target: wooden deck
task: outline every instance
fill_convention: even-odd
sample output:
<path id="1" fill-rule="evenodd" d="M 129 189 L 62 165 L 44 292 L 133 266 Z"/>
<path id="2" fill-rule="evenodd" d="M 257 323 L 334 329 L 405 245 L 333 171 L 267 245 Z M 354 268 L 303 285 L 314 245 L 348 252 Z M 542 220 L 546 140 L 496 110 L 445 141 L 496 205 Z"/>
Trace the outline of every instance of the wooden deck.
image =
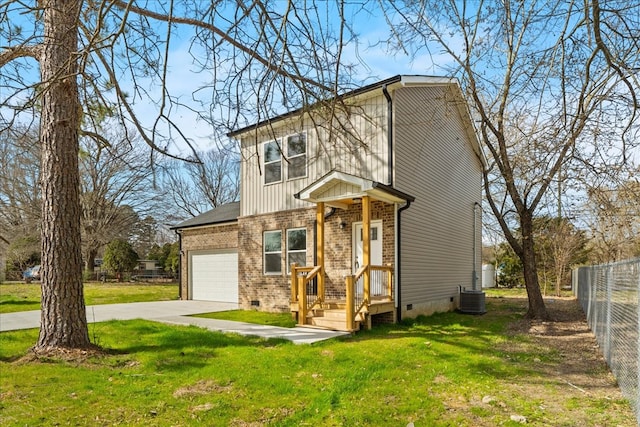
<path id="1" fill-rule="evenodd" d="M 396 311 L 393 296 L 393 268 L 389 266 L 363 266 L 354 276 L 347 276 L 345 281 L 346 293 L 346 298 L 342 300 L 333 300 L 325 299 L 324 290 L 318 277 L 323 272 L 318 266 L 310 267 L 297 267 L 293 264 L 292 271 L 290 311 L 300 326 L 311 326 L 334 330 L 354 332 L 360 329 L 363 325 L 369 330 L 372 325 L 372 317 L 389 313 L 390 322 L 396 322 Z"/>

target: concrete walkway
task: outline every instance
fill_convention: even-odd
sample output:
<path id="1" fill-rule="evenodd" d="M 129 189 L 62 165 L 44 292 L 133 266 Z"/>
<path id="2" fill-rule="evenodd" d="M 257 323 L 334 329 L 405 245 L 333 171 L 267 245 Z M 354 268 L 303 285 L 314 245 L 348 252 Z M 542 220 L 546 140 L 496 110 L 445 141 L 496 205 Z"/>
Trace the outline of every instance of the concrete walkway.
<path id="1" fill-rule="evenodd" d="M 211 330 L 265 338 L 280 338 L 287 339 L 297 344 L 308 344 L 349 334 L 345 332 L 331 331 L 305 327 L 285 328 L 230 321 L 192 317 L 189 315 L 237 309 L 237 304 L 205 301 L 169 301 L 86 306 L 88 323 L 101 322 L 111 320 L 123 320 L 142 319 L 177 325 L 193 325 Z M 40 310 L 0 314 L 0 332 L 15 330 L 36 328 L 40 328 Z"/>

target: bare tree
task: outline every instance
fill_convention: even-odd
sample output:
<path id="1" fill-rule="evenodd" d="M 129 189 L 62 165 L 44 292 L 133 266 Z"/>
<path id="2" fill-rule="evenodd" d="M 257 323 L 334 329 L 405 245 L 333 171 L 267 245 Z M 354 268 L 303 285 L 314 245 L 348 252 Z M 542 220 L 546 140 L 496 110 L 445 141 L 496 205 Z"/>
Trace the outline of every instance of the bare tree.
<path id="1" fill-rule="evenodd" d="M 592 261 L 601 263 L 618 261 L 640 256 L 640 184 L 637 179 L 630 180 L 612 188 L 602 185 L 589 188 L 589 198 L 587 207 L 589 214 L 589 224 L 591 232 Z"/>
<path id="2" fill-rule="evenodd" d="M 42 157 L 42 237 L 43 289 L 41 329 L 35 351 L 90 347 L 81 280 L 80 206 L 78 162 L 79 134 L 95 133 L 106 112 L 121 120 L 123 130 L 128 123 L 154 151 L 176 157 L 175 141 L 194 150 L 185 154 L 193 161 L 199 161 L 194 145 L 175 122 L 180 112 L 198 108 L 172 93 L 169 76 L 172 66 L 185 67 L 184 61 L 172 62 L 172 55 L 177 41 L 175 35 L 180 28 L 192 54 L 192 67 L 206 75 L 206 80 L 192 98 L 200 102 L 201 117 L 215 124 L 214 140 L 232 129 L 292 108 L 309 105 L 319 100 L 336 99 L 343 70 L 341 50 L 350 37 L 342 1 L 331 2 L 215 1 L 149 2 L 113 0 L 42 0 L 33 5 L 17 0 L 0 2 L 0 35 L 7 45 L 0 47 L 0 122 L 10 126 L 39 114 Z M 153 116 L 137 114 L 141 105 L 154 106 Z"/>
<path id="3" fill-rule="evenodd" d="M 220 150 L 214 149 L 207 152 L 197 154 L 203 163 L 188 163 L 177 161 L 172 161 L 166 171 L 165 176 L 164 188 L 171 197 L 178 217 L 192 217 L 223 204 L 238 200 L 239 194 L 239 155 L 229 150 Z"/>
<path id="4" fill-rule="evenodd" d="M 640 47 L 636 29 L 640 27 L 640 5 L 614 0 L 608 1 L 606 9 L 601 7 L 598 0 L 579 2 L 554 1 L 550 2 L 486 1 L 471 2 L 424 0 L 415 2 L 381 2 L 392 29 L 394 46 L 414 55 L 433 52 L 444 53 L 452 61 L 442 66 L 448 74 L 458 76 L 466 90 L 488 163 L 483 175 L 487 203 L 498 221 L 506 239 L 522 262 L 529 302 L 528 317 L 542 319 L 548 318 L 538 280 L 533 219 L 547 200 L 553 180 L 571 165 L 591 166 L 605 158 L 610 162 L 626 162 L 635 143 L 628 134 L 637 122 L 638 65 L 640 61 Z M 617 152 L 615 161 L 607 153 Z"/>
<path id="5" fill-rule="evenodd" d="M 587 239 L 583 230 L 579 230 L 570 222 L 568 218 L 558 217 L 553 218 L 546 216 L 534 219 L 537 258 L 539 275 L 543 277 L 544 294 L 548 284 L 553 284 L 555 295 L 560 296 L 563 285 L 569 284 L 569 273 L 572 265 L 583 263 L 586 259 L 586 249 Z"/>
<path id="6" fill-rule="evenodd" d="M 33 252 L 39 253 L 40 215 L 41 198 L 39 189 L 40 173 L 40 150 L 37 133 L 28 127 L 18 126 L 12 129 L 7 129 L 0 137 L 0 238 L 6 243 L 7 251 L 12 252 L 19 238 L 24 243 L 28 241 L 33 242 L 33 248 L 27 248 L 28 259 Z M 18 263 L 21 268 L 27 267 L 24 263 L 25 257 L 9 254 L 8 260 Z M 25 244 L 18 244 L 24 249 Z"/>
<path id="7" fill-rule="evenodd" d="M 119 132 L 103 130 L 109 126 L 105 124 L 99 136 L 88 136 L 81 139 L 80 165 L 81 179 L 81 197 L 82 217 L 81 221 L 83 257 L 86 271 L 92 271 L 93 261 L 101 249 L 108 243 L 116 239 L 127 239 L 141 216 L 145 216 L 154 211 L 158 197 L 154 186 L 152 172 L 148 166 L 148 159 L 138 139 L 134 137 L 135 132 Z M 125 135 L 133 136 L 132 140 L 126 139 Z M 109 145 L 104 145 L 104 140 L 109 141 Z"/>

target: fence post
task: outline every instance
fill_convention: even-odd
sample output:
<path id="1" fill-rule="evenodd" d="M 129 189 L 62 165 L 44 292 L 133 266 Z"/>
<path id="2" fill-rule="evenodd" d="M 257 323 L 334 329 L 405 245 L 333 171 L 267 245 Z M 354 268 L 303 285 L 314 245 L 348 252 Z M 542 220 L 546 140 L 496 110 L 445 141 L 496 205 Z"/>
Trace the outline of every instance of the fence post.
<path id="1" fill-rule="evenodd" d="M 393 271 L 392 264 L 387 264 L 388 269 L 387 272 L 387 296 L 389 296 L 393 301 Z"/>
<path id="2" fill-rule="evenodd" d="M 612 365 L 611 333 L 612 311 L 612 289 L 614 281 L 613 278 L 614 274 L 612 265 L 606 268 L 605 284 L 606 282 L 606 316 L 604 320 L 605 324 L 604 336 L 605 340 L 604 347 L 604 353 L 608 366 L 611 367 Z"/>

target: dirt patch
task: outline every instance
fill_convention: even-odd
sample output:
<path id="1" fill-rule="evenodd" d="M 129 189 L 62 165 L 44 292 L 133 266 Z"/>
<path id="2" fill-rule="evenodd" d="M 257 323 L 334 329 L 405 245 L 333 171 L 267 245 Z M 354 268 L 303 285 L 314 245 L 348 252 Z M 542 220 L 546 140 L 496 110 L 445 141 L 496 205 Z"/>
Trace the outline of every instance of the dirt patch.
<path id="1" fill-rule="evenodd" d="M 544 300 L 552 321 L 539 321 L 524 319 L 515 320 L 507 327 L 507 334 L 511 337 L 504 345 L 506 363 L 517 363 L 528 366 L 539 374 L 540 380 L 527 383 L 516 380 L 504 381 L 505 388 L 523 396 L 528 396 L 539 401 L 539 422 L 550 422 L 553 418 L 553 414 L 563 414 L 563 418 L 567 417 L 567 425 L 604 426 L 608 425 L 623 426 L 637 426 L 634 414 L 626 403 L 614 377 L 605 362 L 594 335 L 588 327 L 585 315 L 575 298 L 567 297 L 555 297 Z M 587 401 L 607 408 L 617 414 L 615 420 L 608 419 L 606 415 L 586 412 L 582 406 Z M 495 306 L 499 311 L 501 306 L 513 308 L 517 305 L 521 306 L 522 312 L 526 311 L 527 304 L 526 299 L 505 298 L 496 300 Z"/>
<path id="2" fill-rule="evenodd" d="M 86 348 L 75 348 L 53 347 L 43 350 L 38 350 L 32 349 L 24 356 L 14 362 L 20 364 L 39 362 L 41 363 L 62 362 L 72 363 L 82 365 L 86 364 L 90 361 L 112 355 L 112 353 L 98 346 L 92 345 Z"/>
<path id="3" fill-rule="evenodd" d="M 172 395 L 177 398 L 201 395 L 205 395 L 213 393 L 226 393 L 232 391 L 232 385 L 222 386 L 217 384 L 211 380 L 201 380 L 192 385 L 182 387 L 176 390 Z"/>
<path id="4" fill-rule="evenodd" d="M 589 328 L 584 314 L 575 298 L 559 297 L 545 300 L 552 321 L 541 321 L 522 319 L 512 323 L 507 330 L 512 334 L 526 334 L 530 339 L 531 343 L 547 350 L 555 359 L 549 363 L 542 363 L 542 360 L 538 361 L 542 367 L 552 368 L 557 375 L 570 375 L 577 385 L 593 386 L 595 382 L 612 385 L 614 390 L 618 390 L 613 377 L 608 370 L 606 363 L 601 353 L 594 335 Z"/>

